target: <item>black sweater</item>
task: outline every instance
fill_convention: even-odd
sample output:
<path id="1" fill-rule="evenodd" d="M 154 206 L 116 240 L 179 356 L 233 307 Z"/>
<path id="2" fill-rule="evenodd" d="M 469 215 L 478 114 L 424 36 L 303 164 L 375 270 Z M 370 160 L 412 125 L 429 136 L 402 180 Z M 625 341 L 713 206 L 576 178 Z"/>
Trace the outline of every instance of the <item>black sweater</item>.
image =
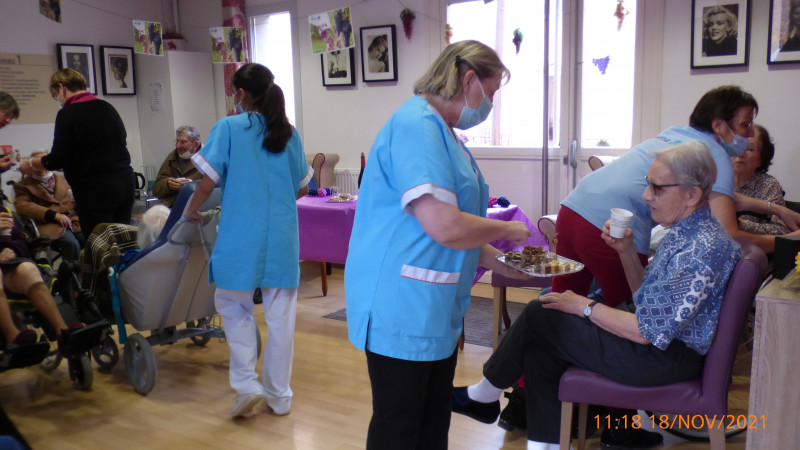
<path id="1" fill-rule="evenodd" d="M 50 170 L 63 169 L 66 179 L 75 192 L 97 185 L 97 181 L 118 179 L 128 181 L 131 170 L 129 153 L 126 144 L 126 130 L 121 118 L 112 105 L 103 100 L 95 99 L 88 101 L 71 103 L 61 109 L 56 116 L 53 146 L 50 154 L 42 158 L 43 165 Z"/>

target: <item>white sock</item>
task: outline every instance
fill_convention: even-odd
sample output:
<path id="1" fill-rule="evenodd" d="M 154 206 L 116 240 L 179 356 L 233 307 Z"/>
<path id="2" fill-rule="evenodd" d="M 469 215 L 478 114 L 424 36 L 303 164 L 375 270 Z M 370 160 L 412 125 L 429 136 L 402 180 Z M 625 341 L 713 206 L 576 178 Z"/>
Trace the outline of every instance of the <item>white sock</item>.
<path id="1" fill-rule="evenodd" d="M 550 450 L 550 444 L 547 443 L 530 440 L 527 441 L 527 447 L 526 445 L 527 450 Z"/>
<path id="2" fill-rule="evenodd" d="M 559 450 L 560 448 L 560 444 L 549 444 L 548 449 L 549 450 Z M 568 449 L 573 450 L 574 447 L 573 446 L 571 442 Z"/>
<path id="3" fill-rule="evenodd" d="M 469 398 L 475 401 L 483 403 L 497 402 L 502 394 L 503 390 L 492 385 L 486 378 L 482 378 L 477 384 L 469 386 L 467 390 Z"/>
<path id="4" fill-rule="evenodd" d="M 529 440 L 527 442 L 527 450 L 560 450 L 560 444 L 546 443 Z M 574 448 L 570 442 L 569 448 L 571 450 Z"/>

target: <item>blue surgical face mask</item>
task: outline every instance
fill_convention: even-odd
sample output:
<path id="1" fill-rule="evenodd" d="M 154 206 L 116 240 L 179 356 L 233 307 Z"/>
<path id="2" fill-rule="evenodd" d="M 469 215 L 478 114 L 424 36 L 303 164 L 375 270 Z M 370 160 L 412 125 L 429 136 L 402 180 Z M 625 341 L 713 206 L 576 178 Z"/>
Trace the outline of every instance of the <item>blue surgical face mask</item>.
<path id="1" fill-rule="evenodd" d="M 59 98 L 57 101 L 59 104 L 61 109 L 62 107 L 63 109 L 64 105 L 63 100 L 62 102 Z"/>
<path id="2" fill-rule="evenodd" d="M 462 110 L 461 114 L 455 127 L 462 130 L 466 130 L 479 124 L 486 120 L 492 109 L 493 105 L 492 103 L 485 93 L 479 80 L 477 81 L 483 95 L 481 102 L 477 109 L 469 108 L 465 94 L 465 105 Z"/>
<path id="3" fill-rule="evenodd" d="M 234 106 L 237 113 L 238 114 L 242 114 L 244 111 L 241 105 L 239 104 L 235 104 Z"/>
<path id="4" fill-rule="evenodd" d="M 728 143 L 721 137 L 719 137 L 719 143 L 729 156 L 733 157 L 739 155 L 745 151 L 749 143 L 749 139 L 745 137 L 739 135 L 729 128 L 734 136 L 732 143 Z"/>

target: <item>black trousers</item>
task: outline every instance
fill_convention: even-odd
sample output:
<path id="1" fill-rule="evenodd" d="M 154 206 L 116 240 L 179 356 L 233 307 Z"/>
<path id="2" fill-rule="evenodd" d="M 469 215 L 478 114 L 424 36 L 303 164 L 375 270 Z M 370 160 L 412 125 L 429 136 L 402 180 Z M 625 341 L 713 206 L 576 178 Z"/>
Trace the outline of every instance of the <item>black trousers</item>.
<path id="1" fill-rule="evenodd" d="M 540 302 L 534 301 L 527 305 L 484 366 L 484 376 L 496 387 L 505 389 L 511 386 L 524 373 L 528 439 L 542 442 L 555 443 L 559 441 L 561 403 L 558 398 L 560 376 L 571 366 L 578 366 L 598 373 L 619 382 L 641 386 L 667 384 L 696 377 L 702 368 L 704 357 L 676 339 L 663 351 L 652 345 L 638 344 L 610 333 L 581 317 L 543 308 Z"/>
<path id="2" fill-rule="evenodd" d="M 131 224 L 135 187 L 135 176 L 131 169 L 113 177 L 105 176 L 82 182 L 78 188 L 73 187 L 78 214 L 82 232 L 88 237 L 96 225 L 100 223 L 112 223 Z"/>
<path id="3" fill-rule="evenodd" d="M 368 370 L 371 383 L 373 400 L 373 413 L 368 432 L 366 448 L 377 450 L 400 449 L 447 449 L 451 412 L 451 399 L 453 388 L 453 381 L 457 359 L 457 348 L 452 355 L 444 360 L 434 361 L 411 361 L 393 358 L 366 351 Z"/>

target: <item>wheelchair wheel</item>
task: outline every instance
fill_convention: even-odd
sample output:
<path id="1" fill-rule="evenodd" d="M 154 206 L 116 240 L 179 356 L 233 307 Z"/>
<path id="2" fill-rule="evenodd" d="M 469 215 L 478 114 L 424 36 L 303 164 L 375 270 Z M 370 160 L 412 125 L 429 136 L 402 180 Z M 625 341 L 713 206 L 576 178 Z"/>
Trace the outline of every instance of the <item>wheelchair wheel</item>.
<path id="1" fill-rule="evenodd" d="M 100 345 L 91 349 L 91 354 L 100 369 L 108 370 L 114 367 L 117 363 L 119 359 L 119 350 L 117 344 L 110 336 L 107 336 Z"/>
<path id="2" fill-rule="evenodd" d="M 42 369 L 49 373 L 56 369 L 60 364 L 63 358 L 57 347 L 57 343 L 54 342 L 50 343 L 51 348 L 47 355 L 42 361 L 39 365 Z M 40 337 L 40 341 L 47 341 L 45 336 Z"/>
<path id="3" fill-rule="evenodd" d="M 187 327 L 194 328 L 201 328 L 205 329 L 209 328 L 210 322 L 208 318 L 203 318 L 196 321 L 187 322 Z M 210 335 L 200 335 L 196 336 L 191 336 L 190 338 L 192 342 L 196 345 L 200 346 L 204 346 L 210 341 L 211 337 Z"/>
<path id="4" fill-rule="evenodd" d="M 87 353 L 83 353 L 68 359 L 70 379 L 78 384 L 81 389 L 85 391 L 91 388 L 93 381 L 93 373 L 91 363 L 91 359 Z"/>
<path id="5" fill-rule="evenodd" d="M 157 370 L 155 357 L 151 346 L 144 336 L 138 333 L 128 336 L 128 342 L 125 347 L 124 352 L 125 364 L 128 378 L 134 389 L 138 394 L 145 395 L 153 389 L 156 380 Z"/>

